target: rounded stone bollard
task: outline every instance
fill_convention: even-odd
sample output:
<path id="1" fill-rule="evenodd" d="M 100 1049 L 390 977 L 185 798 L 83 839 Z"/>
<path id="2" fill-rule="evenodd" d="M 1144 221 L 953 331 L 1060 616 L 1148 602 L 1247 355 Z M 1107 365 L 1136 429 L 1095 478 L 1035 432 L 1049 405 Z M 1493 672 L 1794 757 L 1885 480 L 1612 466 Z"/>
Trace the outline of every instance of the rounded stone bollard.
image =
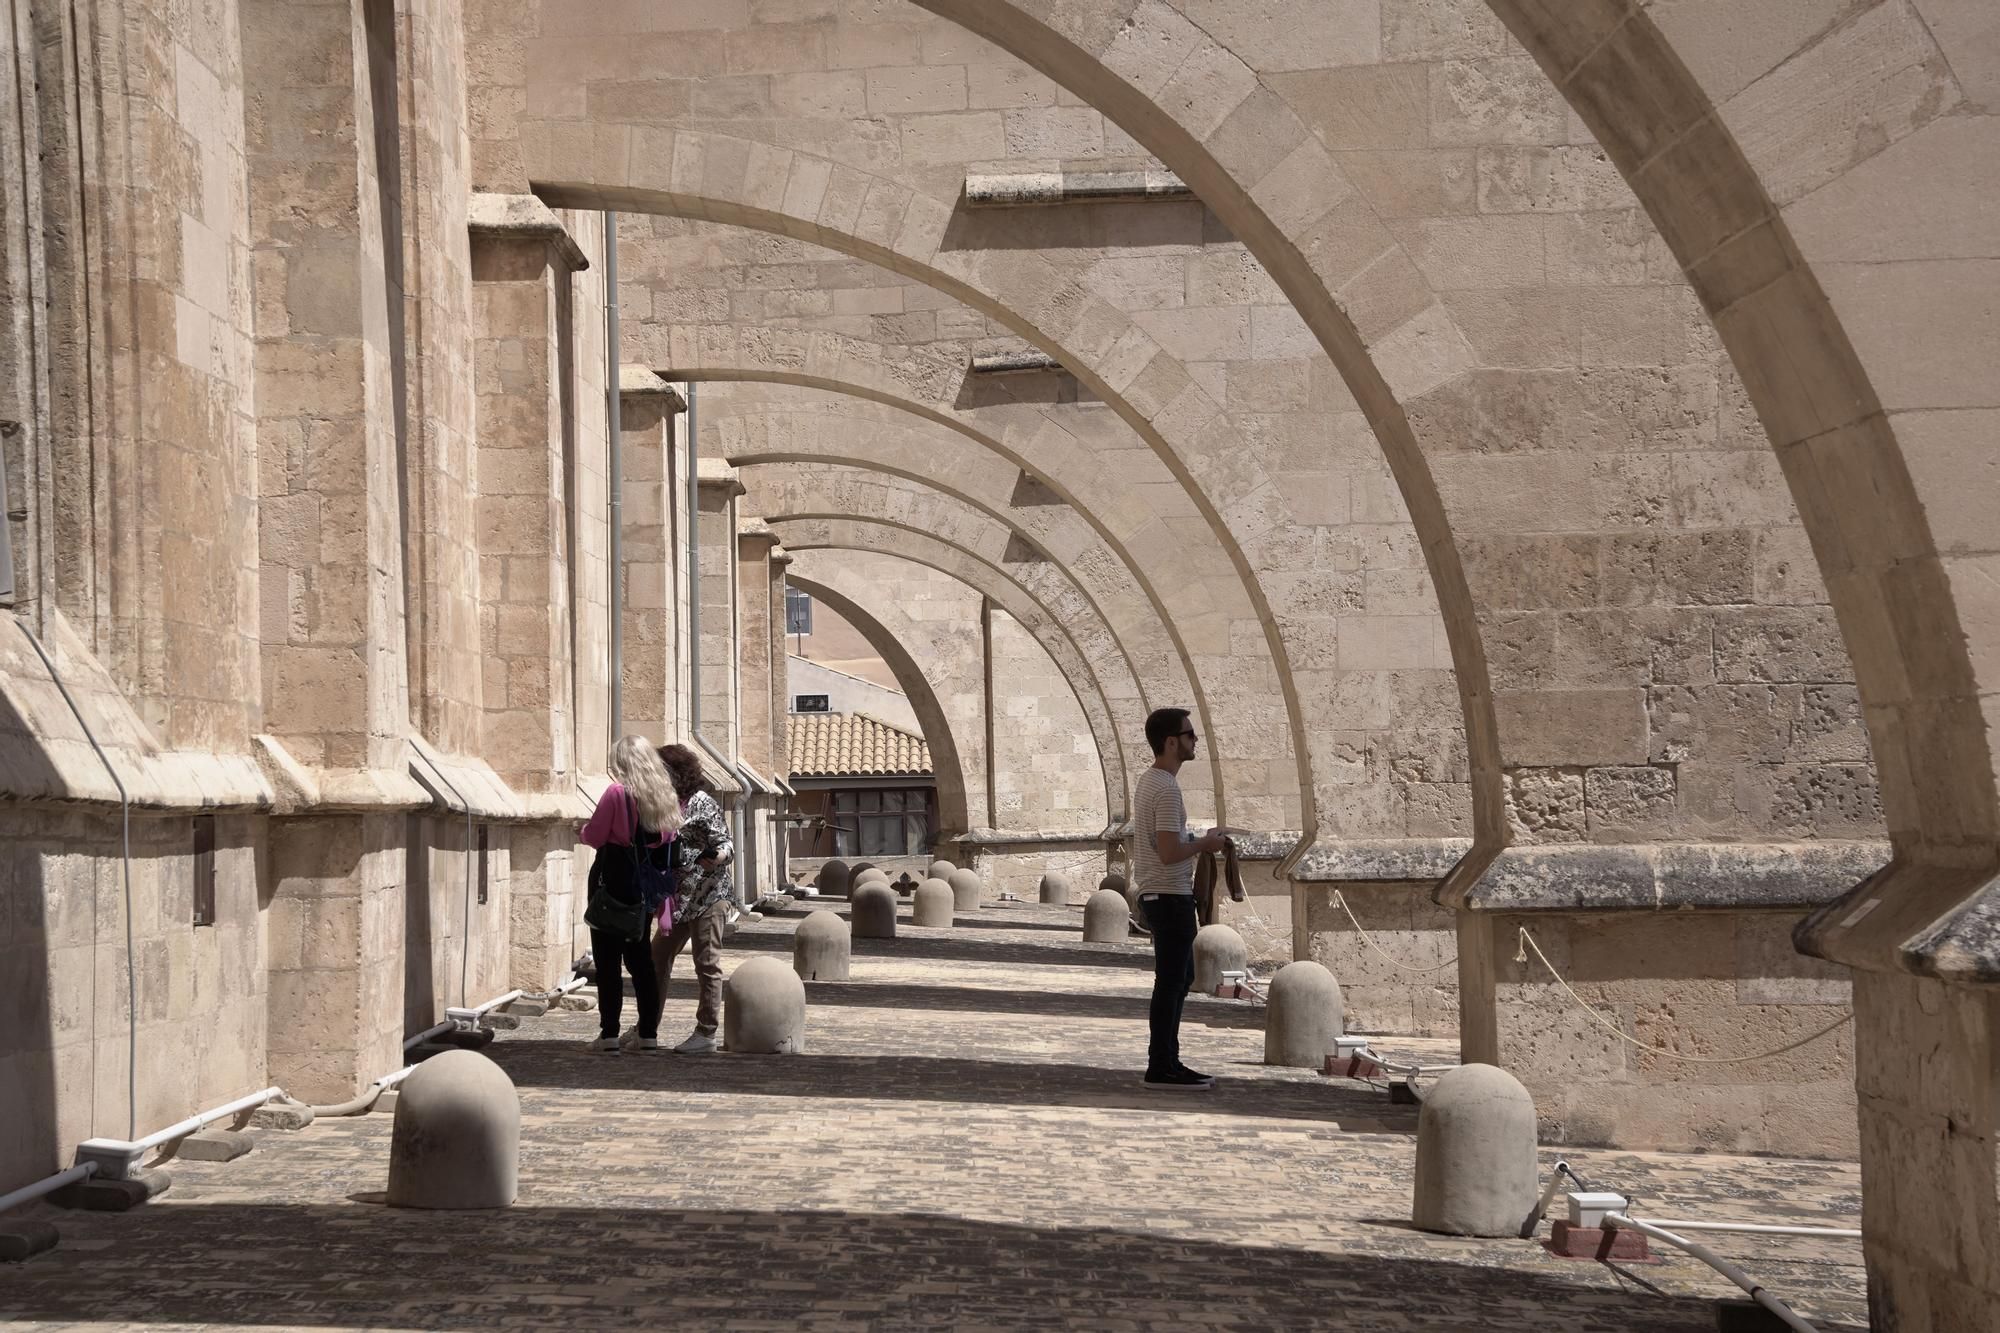
<path id="1" fill-rule="evenodd" d="M 850 884 L 859 880 L 862 875 L 877 868 L 873 863 L 861 862 L 850 866 Z"/>
<path id="2" fill-rule="evenodd" d="M 842 895 L 847 892 L 850 884 L 851 874 L 850 868 L 843 860 L 831 859 L 822 864 L 815 877 L 814 884 L 823 894 Z"/>
<path id="3" fill-rule="evenodd" d="M 1226 970 L 1246 970 L 1248 963 L 1248 949 L 1244 939 L 1232 928 L 1218 923 L 1199 928 L 1193 946 L 1194 979 L 1191 984 L 1191 993 L 1213 994 L 1222 981 L 1222 972 Z"/>
<path id="4" fill-rule="evenodd" d="M 1122 942 L 1128 939 L 1130 927 L 1130 908 L 1123 894 L 1111 889 L 1100 889 L 1085 903 L 1083 934 L 1084 942 Z"/>
<path id="5" fill-rule="evenodd" d="M 897 900 L 895 893 L 887 884 L 871 881 L 858 886 L 850 893 L 852 937 L 863 938 L 893 939 L 895 935 Z"/>
<path id="6" fill-rule="evenodd" d="M 1282 966 L 1271 982 L 1267 1001 L 1264 1064 L 1315 1069 L 1323 1068 L 1326 1056 L 1334 1050 L 1335 1039 L 1344 1033 L 1344 1011 L 1340 987 L 1330 970 L 1315 961 L 1299 960 Z"/>
<path id="7" fill-rule="evenodd" d="M 885 884 L 890 882 L 888 872 L 880 867 L 871 866 L 854 873 L 850 879 L 850 891 L 855 887 L 867 882 L 879 882 Z"/>
<path id="8" fill-rule="evenodd" d="M 978 875 L 972 871 L 964 869 L 950 871 L 946 880 L 953 893 L 957 910 L 979 910 L 982 892 L 982 883 Z"/>
<path id="9" fill-rule="evenodd" d="M 929 865 L 926 872 L 926 878 L 943 880 L 947 878 L 951 872 L 959 868 L 954 863 L 943 859 L 934 859 Z"/>
<path id="10" fill-rule="evenodd" d="M 400 1085 L 394 1113 L 386 1202 L 391 1206 L 430 1209 L 492 1209 L 512 1205 L 518 1192 L 519 1097 L 508 1075 L 492 1060 L 472 1050 L 447 1050 L 421 1063 Z"/>
<path id="11" fill-rule="evenodd" d="M 940 879 L 928 879 L 916 888 L 913 904 L 912 924 L 916 926 L 935 927 L 949 927 L 954 924 L 955 896 L 949 883 Z"/>
<path id="12" fill-rule="evenodd" d="M 849 926 L 846 920 L 832 910 L 821 908 L 812 912 L 794 930 L 793 969 L 801 979 L 812 981 L 845 981 L 850 979 L 851 947 Z"/>
<path id="13" fill-rule="evenodd" d="M 1100 881 L 1099 890 L 1111 890 L 1125 896 L 1127 889 L 1127 881 L 1125 876 L 1116 872 L 1109 872 Z"/>
<path id="14" fill-rule="evenodd" d="M 775 958 L 765 956 L 745 960 L 725 980 L 723 986 L 723 1048 L 734 1054 L 800 1054 L 805 1048 L 804 1030 L 806 999 L 802 979 Z"/>
<path id="15" fill-rule="evenodd" d="M 1492 1065 L 1470 1064 L 1445 1073 L 1424 1096 L 1419 1117 L 1412 1221 L 1420 1229 L 1448 1234 L 1487 1237 L 1516 1237 L 1537 1202 L 1539 1188 L 1535 1107 L 1529 1093 L 1512 1075 Z"/>
<path id="16" fill-rule="evenodd" d="M 1039 888 L 1040 902 L 1044 905 L 1057 905 L 1068 906 L 1070 902 L 1070 884 L 1068 878 L 1059 872 L 1050 871 L 1041 876 Z"/>

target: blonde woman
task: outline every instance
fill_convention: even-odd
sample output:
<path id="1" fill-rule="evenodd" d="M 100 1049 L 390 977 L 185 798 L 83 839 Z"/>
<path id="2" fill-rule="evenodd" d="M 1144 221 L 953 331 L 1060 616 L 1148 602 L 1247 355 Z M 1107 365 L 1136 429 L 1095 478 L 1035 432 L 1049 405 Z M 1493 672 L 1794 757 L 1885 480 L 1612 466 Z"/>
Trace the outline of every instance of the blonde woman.
<path id="1" fill-rule="evenodd" d="M 589 905 L 585 915 L 598 977 L 600 1036 L 586 1045 L 587 1052 L 619 1056 L 623 993 L 621 965 L 632 974 L 638 1023 L 626 1044 L 640 1051 L 658 1050 L 657 1029 L 662 1004 L 649 944 L 652 922 L 672 893 L 672 843 L 682 824 L 682 807 L 660 755 L 645 737 L 629 735 L 618 740 L 610 755 L 608 767 L 612 780 L 579 838 L 597 851 L 590 873 Z"/>

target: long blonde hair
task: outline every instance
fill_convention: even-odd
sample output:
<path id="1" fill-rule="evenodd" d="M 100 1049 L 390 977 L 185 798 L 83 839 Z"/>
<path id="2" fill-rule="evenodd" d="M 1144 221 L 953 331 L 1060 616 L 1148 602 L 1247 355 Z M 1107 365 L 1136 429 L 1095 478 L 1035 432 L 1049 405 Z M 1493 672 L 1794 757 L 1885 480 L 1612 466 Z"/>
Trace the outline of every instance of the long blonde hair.
<path id="1" fill-rule="evenodd" d="M 616 741 L 609 758 L 609 773 L 633 798 L 642 824 L 662 835 L 678 833 L 683 817 L 681 806 L 667 771 L 652 743 L 643 736 L 627 735 Z"/>

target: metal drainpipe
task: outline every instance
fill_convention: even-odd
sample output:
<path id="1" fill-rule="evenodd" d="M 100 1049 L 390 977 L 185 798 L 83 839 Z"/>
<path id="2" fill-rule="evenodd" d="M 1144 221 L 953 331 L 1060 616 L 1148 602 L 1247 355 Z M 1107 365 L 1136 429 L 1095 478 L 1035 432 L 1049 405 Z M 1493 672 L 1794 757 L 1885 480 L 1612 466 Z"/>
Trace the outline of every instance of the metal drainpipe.
<path id="1" fill-rule="evenodd" d="M 606 308 L 609 529 L 608 549 L 609 649 L 609 742 L 614 745 L 622 733 L 622 613 L 623 597 L 622 538 L 622 413 L 618 276 L 617 213 L 604 211 L 607 301 Z"/>

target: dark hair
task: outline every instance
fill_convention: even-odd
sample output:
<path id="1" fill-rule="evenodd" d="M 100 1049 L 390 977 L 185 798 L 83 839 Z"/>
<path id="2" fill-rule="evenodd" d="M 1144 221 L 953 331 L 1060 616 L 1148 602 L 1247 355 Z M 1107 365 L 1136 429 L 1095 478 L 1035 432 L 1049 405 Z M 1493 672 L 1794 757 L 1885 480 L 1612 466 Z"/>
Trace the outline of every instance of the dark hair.
<path id="1" fill-rule="evenodd" d="M 659 754 L 680 800 L 685 804 L 698 792 L 712 792 L 711 786 L 705 777 L 701 760 L 689 747 L 677 743 L 660 748 Z"/>
<path id="2" fill-rule="evenodd" d="M 1144 730 L 1153 754 L 1157 756 L 1163 753 L 1167 740 L 1179 734 L 1184 728 L 1190 716 L 1189 710 L 1178 708 L 1160 708 L 1150 713 L 1146 720 Z"/>

